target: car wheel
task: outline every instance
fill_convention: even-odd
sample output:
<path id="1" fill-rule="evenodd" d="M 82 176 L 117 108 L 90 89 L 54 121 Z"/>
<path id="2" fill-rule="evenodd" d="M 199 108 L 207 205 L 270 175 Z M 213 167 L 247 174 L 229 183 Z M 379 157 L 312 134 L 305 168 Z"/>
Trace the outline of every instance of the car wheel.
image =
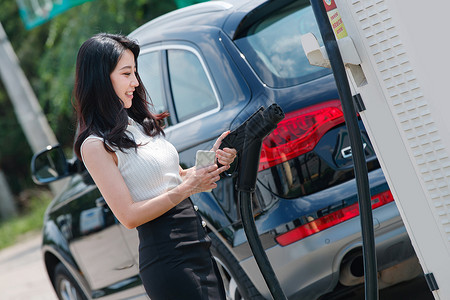
<path id="1" fill-rule="evenodd" d="M 60 300 L 85 300 L 87 299 L 81 290 L 81 289 L 72 276 L 66 268 L 62 263 L 58 263 L 55 268 L 54 277 L 54 285 L 57 295 Z"/>
<path id="2" fill-rule="evenodd" d="M 223 279 L 227 300 L 264 300 L 264 299 L 254 286 L 233 255 L 229 251 L 225 245 L 213 234 L 210 235 L 212 241 L 211 250 L 212 254 L 216 261 L 222 278 Z"/>

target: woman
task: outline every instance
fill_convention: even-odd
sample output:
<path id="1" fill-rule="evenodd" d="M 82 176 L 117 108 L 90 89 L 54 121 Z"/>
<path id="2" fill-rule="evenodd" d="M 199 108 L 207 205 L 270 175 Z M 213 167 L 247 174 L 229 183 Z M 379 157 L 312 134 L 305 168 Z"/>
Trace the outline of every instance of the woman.
<path id="1" fill-rule="evenodd" d="M 234 149 L 218 149 L 222 140 L 229 132 L 222 134 L 213 146 L 217 159 L 223 166 L 212 165 L 198 170 L 194 168 L 183 170 L 179 165 L 178 154 L 174 146 L 165 140 L 161 121 L 168 113 L 154 115 L 149 111 L 146 93 L 137 71 L 137 59 L 140 49 L 136 43 L 122 35 L 98 34 L 89 39 L 81 46 L 77 57 L 74 93 L 80 131 L 75 143 L 75 152 L 82 160 L 116 218 L 127 228 L 137 228 L 139 236 L 139 269 L 143 284 L 151 300 L 186 299 L 225 299 L 222 282 L 213 258 L 209 251 L 210 241 L 201 225 L 201 221 L 189 198 L 192 194 L 215 188 L 220 173 L 228 169 L 236 154 Z"/>

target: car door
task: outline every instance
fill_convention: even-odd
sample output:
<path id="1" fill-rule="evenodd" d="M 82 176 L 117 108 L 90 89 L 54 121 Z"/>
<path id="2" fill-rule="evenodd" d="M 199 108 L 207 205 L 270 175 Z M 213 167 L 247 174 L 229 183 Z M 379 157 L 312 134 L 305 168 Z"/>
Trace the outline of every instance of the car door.
<path id="1" fill-rule="evenodd" d="M 66 199 L 67 202 L 63 209 L 70 213 L 70 218 L 64 218 L 64 220 L 57 220 L 57 222 L 65 222 L 65 224 L 59 224 L 60 228 L 64 227 L 66 231 L 70 227 L 69 247 L 82 272 L 89 283 L 92 290 L 100 293 L 115 284 L 126 281 L 130 281 L 130 277 L 137 281 L 138 271 L 137 263 L 130 252 L 122 232 L 122 226 L 113 215 L 99 191 L 94 185 L 86 185 L 85 181 L 81 179 L 81 175 L 73 180 L 73 186 L 68 190 L 74 193 L 70 198 Z M 59 214 L 67 216 L 62 210 Z M 70 221 L 70 226 L 66 223 Z"/>

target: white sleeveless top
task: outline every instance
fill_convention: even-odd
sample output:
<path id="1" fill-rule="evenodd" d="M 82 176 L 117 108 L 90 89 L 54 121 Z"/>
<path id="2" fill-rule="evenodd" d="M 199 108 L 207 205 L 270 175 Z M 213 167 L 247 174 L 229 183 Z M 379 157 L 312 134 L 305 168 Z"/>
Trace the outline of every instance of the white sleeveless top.
<path id="1" fill-rule="evenodd" d="M 153 198 L 165 192 L 174 188 L 182 182 L 179 172 L 179 158 L 178 153 L 174 146 L 170 143 L 161 135 L 151 137 L 145 134 L 140 124 L 129 118 L 129 123 L 126 133 L 131 138 L 139 145 L 136 151 L 134 148 L 126 149 L 123 152 L 114 147 L 109 146 L 114 150 L 118 160 L 118 168 L 131 194 L 133 201 L 137 202 Z M 103 141 L 103 138 L 93 135 L 85 138 L 80 151 L 83 157 L 82 149 L 85 142 L 89 139 L 98 139 Z"/>

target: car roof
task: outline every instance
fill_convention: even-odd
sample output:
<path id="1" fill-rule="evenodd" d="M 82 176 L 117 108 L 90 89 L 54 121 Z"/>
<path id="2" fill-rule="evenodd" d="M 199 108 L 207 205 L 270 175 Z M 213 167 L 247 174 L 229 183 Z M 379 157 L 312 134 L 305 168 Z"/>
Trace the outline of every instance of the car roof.
<path id="1" fill-rule="evenodd" d="M 232 38 L 233 38 L 237 28 L 249 13 L 269 2 L 274 2 L 269 0 L 251 0 L 247 1 L 237 0 L 227 0 L 223 1 L 210 1 L 197 4 L 175 10 L 154 19 L 141 26 L 129 34 L 130 38 L 136 39 L 141 45 L 158 41 L 163 40 L 163 36 L 167 33 L 174 33 L 178 32 L 183 33 L 189 32 L 189 28 L 197 30 L 214 27 L 220 29 Z"/>

